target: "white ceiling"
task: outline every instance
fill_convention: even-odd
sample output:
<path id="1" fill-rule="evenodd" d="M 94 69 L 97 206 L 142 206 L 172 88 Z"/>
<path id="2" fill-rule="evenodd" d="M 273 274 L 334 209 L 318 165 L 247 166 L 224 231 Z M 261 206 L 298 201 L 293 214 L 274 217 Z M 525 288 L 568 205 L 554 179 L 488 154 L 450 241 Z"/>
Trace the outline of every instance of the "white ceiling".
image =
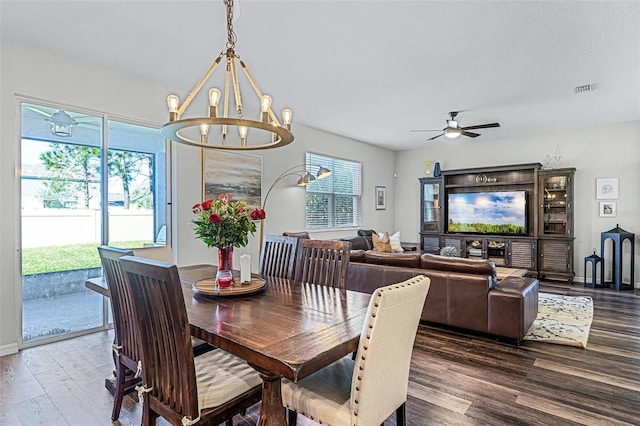
<path id="1" fill-rule="evenodd" d="M 640 119 L 640 1 L 243 1 L 237 5 L 235 28 L 238 40 L 235 48 L 264 92 L 274 97 L 274 109 L 293 108 L 294 124 L 298 123 L 399 151 L 447 141 L 443 137 L 429 143 L 425 140 L 439 132 L 411 133 L 411 129 L 443 129 L 449 110 L 464 110 L 458 117 L 461 127 L 498 121 L 501 128 L 479 130 L 481 137 L 466 140 L 470 143 Z M 99 65 L 170 84 L 183 99 L 217 55 L 225 49 L 226 35 L 223 1 L 55 1 L 0 1 L 1 35 Z M 596 91 L 575 95 L 574 86 L 597 83 Z"/>

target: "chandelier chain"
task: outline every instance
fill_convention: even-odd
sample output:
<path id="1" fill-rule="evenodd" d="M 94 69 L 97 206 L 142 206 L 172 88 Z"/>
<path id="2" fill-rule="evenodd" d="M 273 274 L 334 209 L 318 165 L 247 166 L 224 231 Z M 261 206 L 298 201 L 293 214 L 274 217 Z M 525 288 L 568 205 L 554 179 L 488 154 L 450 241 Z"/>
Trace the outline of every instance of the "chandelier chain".
<path id="1" fill-rule="evenodd" d="M 227 32 L 228 40 L 226 46 L 229 49 L 234 49 L 237 38 L 235 33 L 233 30 L 233 0 L 224 0 L 226 8 L 227 20 Z"/>

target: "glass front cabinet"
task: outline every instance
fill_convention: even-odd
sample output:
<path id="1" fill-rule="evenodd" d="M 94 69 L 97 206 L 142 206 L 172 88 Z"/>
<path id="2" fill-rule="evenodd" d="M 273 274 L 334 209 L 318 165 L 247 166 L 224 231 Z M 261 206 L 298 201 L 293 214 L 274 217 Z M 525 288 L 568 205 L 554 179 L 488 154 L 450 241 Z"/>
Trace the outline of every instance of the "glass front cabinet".
<path id="1" fill-rule="evenodd" d="M 546 236 L 569 237 L 573 237 L 573 213 L 572 209 L 573 199 L 573 176 L 576 170 L 572 168 L 570 169 L 561 169 L 543 170 L 539 172 L 539 191 L 543 192 L 540 198 L 542 202 L 540 206 L 539 218 L 540 222 L 539 227 L 539 236 Z"/>
<path id="2" fill-rule="evenodd" d="M 443 211 L 442 207 L 443 197 L 443 183 L 441 177 L 433 177 L 429 178 L 420 178 L 421 208 L 421 221 L 420 225 L 421 247 L 421 251 L 435 254 L 439 254 L 439 235 L 442 231 Z"/>
<path id="3" fill-rule="evenodd" d="M 539 193 L 538 232 L 538 254 L 539 276 L 543 278 L 547 277 L 565 279 L 571 282 L 574 276 L 573 251 L 574 228 L 573 223 L 573 180 L 576 168 L 545 169 L 539 172 L 538 189 Z"/>

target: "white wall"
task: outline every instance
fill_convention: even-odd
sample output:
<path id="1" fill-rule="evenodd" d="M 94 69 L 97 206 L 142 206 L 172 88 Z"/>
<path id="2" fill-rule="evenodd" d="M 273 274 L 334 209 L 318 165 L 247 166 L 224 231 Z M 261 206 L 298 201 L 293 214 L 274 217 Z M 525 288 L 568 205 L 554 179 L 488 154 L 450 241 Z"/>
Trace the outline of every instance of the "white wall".
<path id="1" fill-rule="evenodd" d="M 441 138 L 437 141 L 425 142 L 424 148 L 399 152 L 396 156 L 396 168 L 399 172 L 396 184 L 395 224 L 406 240 L 410 235 L 418 242 L 420 205 L 418 177 L 425 176 L 425 160 L 439 161 L 444 169 L 454 169 L 539 162 L 543 164 L 547 154 L 554 155 L 557 145 L 562 158 L 559 167 L 573 167 L 577 168 L 574 184 L 575 195 L 574 212 L 575 226 L 574 265 L 577 283 L 583 280 L 584 257 L 591 254 L 594 247 L 599 254 L 601 232 L 607 231 L 619 224 L 625 230 L 636 234 L 635 251 L 635 286 L 640 287 L 640 168 L 640 121 L 635 121 L 568 132 L 545 134 L 502 140 L 490 140 L 490 130 L 477 140 L 462 137 L 453 141 Z M 616 218 L 600 218 L 598 212 L 599 204 L 595 191 L 597 177 L 618 177 L 620 184 Z M 629 275 L 628 262 L 623 271 L 624 278 L 628 281 Z M 630 258 L 626 254 L 625 261 Z"/>
<path id="2" fill-rule="evenodd" d="M 249 153 L 263 156 L 263 175 L 262 186 L 264 195 L 280 174 L 291 167 L 305 162 L 305 152 L 312 152 L 363 163 L 363 226 L 388 231 L 394 230 L 393 197 L 394 152 L 300 125 L 294 123 L 295 141 L 284 148 L 254 151 Z M 178 240 L 178 264 L 214 262 L 216 251 L 207 249 L 200 240 L 194 239 L 191 223 L 191 206 L 201 201 L 201 188 L 191 183 L 200 181 L 200 169 L 191 166 L 199 162 L 198 152 L 191 147 L 185 146 L 177 146 L 178 154 L 176 183 L 180 200 L 174 200 L 177 216 L 174 226 Z M 267 201 L 265 227 L 264 234 L 281 234 L 285 231 L 305 231 L 305 190 L 296 186 L 297 176 L 292 176 L 284 179 L 273 188 Z M 250 237 L 249 245 L 245 248 L 234 249 L 234 263 L 238 263 L 240 254 L 251 253 L 253 271 L 257 270 L 259 251 L 259 227 L 254 237 Z M 310 231 L 312 238 L 332 238 L 356 235 L 356 228 L 336 230 Z M 374 189 L 376 185 L 387 186 L 387 210 L 375 210 Z"/>
<path id="3" fill-rule="evenodd" d="M 106 112 L 116 118 L 133 119 L 160 125 L 167 119 L 165 96 L 176 91 L 167 85 L 88 64 L 2 38 L 0 42 L 0 136 L 0 269 L 0 355 L 16 351 L 20 327 L 20 290 L 19 265 L 20 229 L 18 225 L 20 213 L 19 180 L 19 115 L 16 94 L 66 105 Z M 295 114 L 293 129 L 296 138 L 293 144 L 279 149 L 251 152 L 263 156 L 263 193 L 283 170 L 297 164 L 303 164 L 306 151 L 362 162 L 364 179 L 363 214 L 364 226 L 382 230 L 393 230 L 393 178 L 394 152 L 295 124 Z M 177 263 L 182 265 L 206 262 L 214 263 L 215 250 L 211 250 L 193 236 L 191 206 L 201 200 L 201 185 L 199 149 L 176 144 L 173 148 L 173 209 L 172 222 Z M 268 200 L 265 233 L 279 234 L 284 231 L 304 231 L 304 190 L 295 186 L 295 178 L 283 180 L 274 190 Z M 388 188 L 387 210 L 376 211 L 373 194 L 375 185 L 382 185 Z M 247 248 L 236 249 L 235 258 L 237 263 L 240 253 L 252 253 L 253 270 L 258 270 L 258 232 Z M 314 237 L 325 238 L 356 235 L 355 229 L 313 233 Z M 162 58 L 158 58 L 158 66 L 162 66 Z"/>

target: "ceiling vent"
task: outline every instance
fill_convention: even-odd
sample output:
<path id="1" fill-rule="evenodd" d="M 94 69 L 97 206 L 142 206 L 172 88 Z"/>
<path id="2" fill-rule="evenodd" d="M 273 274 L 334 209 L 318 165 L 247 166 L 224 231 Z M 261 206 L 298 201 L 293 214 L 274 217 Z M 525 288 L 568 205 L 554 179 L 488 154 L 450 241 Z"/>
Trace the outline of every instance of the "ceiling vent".
<path id="1" fill-rule="evenodd" d="M 597 89 L 597 85 L 596 83 L 592 83 L 590 84 L 582 85 L 574 87 L 574 93 L 578 94 L 580 93 L 584 93 L 591 92 Z"/>

